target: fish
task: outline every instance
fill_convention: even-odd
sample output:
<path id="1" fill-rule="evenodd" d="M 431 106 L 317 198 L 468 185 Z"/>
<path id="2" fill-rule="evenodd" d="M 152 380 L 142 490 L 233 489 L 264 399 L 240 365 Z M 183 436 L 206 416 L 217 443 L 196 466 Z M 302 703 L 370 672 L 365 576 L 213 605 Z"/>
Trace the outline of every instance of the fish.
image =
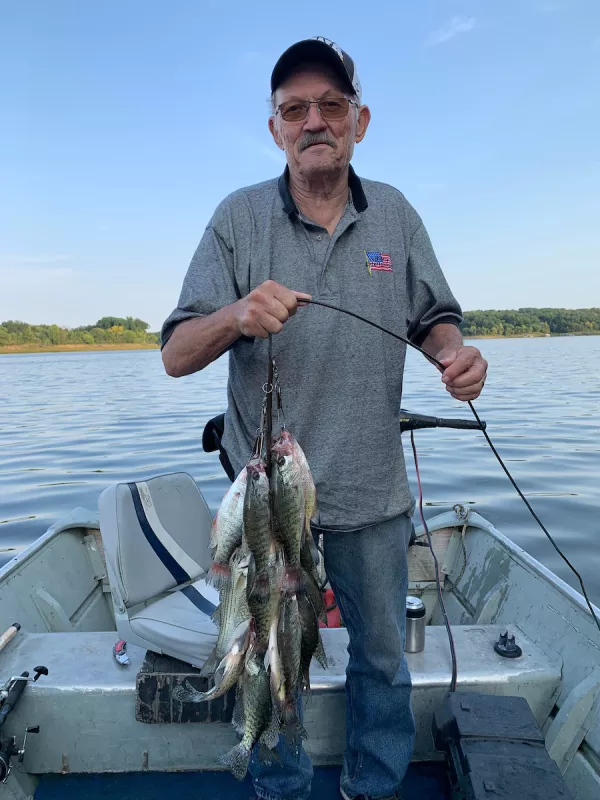
<path id="1" fill-rule="evenodd" d="M 204 676 L 212 675 L 226 655 L 233 647 L 236 629 L 243 623 L 250 621 L 251 615 L 246 598 L 247 588 L 247 580 L 250 555 L 246 547 L 240 546 L 233 554 L 230 561 L 231 581 L 229 585 L 222 587 L 220 591 L 221 603 L 213 614 L 213 621 L 219 626 L 219 632 L 214 650 L 203 666 L 200 674 Z"/>
<path id="2" fill-rule="evenodd" d="M 299 681 L 302 688 L 310 690 L 310 666 L 313 657 L 317 658 L 322 667 L 327 668 L 327 661 L 320 635 L 316 614 L 309 597 L 301 593 L 297 598 L 300 618 L 302 636 L 301 641 L 301 651 Z"/>
<path id="3" fill-rule="evenodd" d="M 300 559 L 303 569 L 313 575 L 318 584 L 319 581 L 318 572 L 318 566 L 320 562 L 320 554 L 311 531 L 307 534 L 305 530 L 302 540 L 300 554 Z"/>
<path id="4" fill-rule="evenodd" d="M 275 444 L 280 449 L 290 453 L 294 458 L 298 466 L 303 489 L 305 504 L 305 533 L 310 534 L 310 522 L 315 520 L 318 514 L 318 505 L 316 489 L 308 461 L 303 450 L 298 442 L 295 438 L 288 430 L 284 428 Z"/>
<path id="5" fill-rule="evenodd" d="M 271 519 L 269 503 L 269 483 L 266 471 L 266 466 L 263 458 L 254 458 L 247 464 L 247 485 L 244 503 L 243 514 L 244 540 L 253 557 L 254 566 L 252 580 L 248 580 L 248 597 L 253 594 L 264 598 L 269 592 L 269 578 L 268 569 L 274 555 L 274 544 L 271 533 Z"/>
<path id="6" fill-rule="evenodd" d="M 264 656 L 254 650 L 247 660 L 243 675 L 243 683 L 241 695 L 243 703 L 244 732 L 240 743 L 219 759 L 220 763 L 229 768 L 234 776 L 241 781 L 246 775 L 251 753 L 255 744 L 259 741 L 270 751 L 277 745 L 279 738 L 278 724 L 275 725 L 269 679 L 264 663 Z"/>
<path id="7" fill-rule="evenodd" d="M 318 582 L 313 574 L 303 569 L 303 583 L 306 593 L 314 611 L 319 621 L 326 625 L 328 621 L 323 595 Z"/>
<path id="8" fill-rule="evenodd" d="M 211 528 L 211 548 L 213 561 L 206 580 L 216 588 L 227 586 L 231 580 L 230 559 L 235 550 L 242 543 L 244 501 L 246 492 L 247 480 L 247 467 L 243 468 L 224 497 L 217 512 Z"/>
<path id="9" fill-rule="evenodd" d="M 283 568 L 283 552 L 274 546 L 274 552 L 266 569 L 266 589 L 261 585 L 260 591 L 256 591 L 257 579 L 255 575 L 255 563 L 251 558 L 248 573 L 247 596 L 248 607 L 252 616 L 254 629 L 254 647 L 264 654 L 268 648 L 271 631 L 279 618 L 281 595 L 279 588 L 281 581 L 280 575 Z"/>
<path id="10" fill-rule="evenodd" d="M 301 659 L 302 633 L 298 599 L 295 595 L 291 597 L 283 597 L 280 614 L 278 632 L 278 645 L 281 656 L 284 685 L 283 702 L 280 708 L 283 724 L 293 731 L 303 731 L 298 718 L 298 694 Z"/>
<path id="11" fill-rule="evenodd" d="M 231 650 L 227 653 L 220 663 L 214 675 L 214 686 L 206 692 L 197 692 L 187 680 L 185 687 L 179 686 L 174 688 L 172 694 L 173 698 L 182 702 L 203 702 L 216 699 L 226 693 L 236 685 L 244 670 L 246 652 L 250 643 L 251 628 L 250 619 L 241 623 L 235 630 L 232 636 Z"/>
<path id="12" fill-rule="evenodd" d="M 282 587 L 284 594 L 291 596 L 302 587 L 302 575 L 300 553 L 305 527 L 305 506 L 304 495 L 298 463 L 286 444 L 279 448 L 276 443 L 273 447 L 275 462 L 274 514 L 278 533 L 281 537 L 286 561 Z"/>

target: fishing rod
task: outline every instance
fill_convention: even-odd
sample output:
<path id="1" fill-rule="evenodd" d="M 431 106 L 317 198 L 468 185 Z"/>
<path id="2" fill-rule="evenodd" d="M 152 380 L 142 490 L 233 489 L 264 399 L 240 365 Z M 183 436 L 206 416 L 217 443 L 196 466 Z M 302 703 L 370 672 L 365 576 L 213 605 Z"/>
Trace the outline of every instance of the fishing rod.
<path id="1" fill-rule="evenodd" d="M 489 446 L 512 485 L 536 522 L 542 530 L 558 554 L 577 577 L 584 597 L 589 610 L 599 631 L 600 631 L 600 622 L 594 610 L 585 587 L 583 579 L 577 570 L 562 551 L 536 513 L 533 509 L 506 466 L 488 434 L 472 402 L 468 400 L 468 405 L 475 418 L 479 429 L 483 434 Z M 423 349 L 407 338 L 388 329 L 356 313 L 322 301 L 310 300 L 302 298 L 301 303 L 320 306 L 346 314 L 359 320 L 387 334 L 411 347 L 421 353 L 431 362 L 443 371 L 445 367 L 439 360 L 429 354 Z M 428 528 L 423 517 L 424 528 L 430 541 Z M 413 450 L 416 456 L 416 453 L 413 439 Z"/>

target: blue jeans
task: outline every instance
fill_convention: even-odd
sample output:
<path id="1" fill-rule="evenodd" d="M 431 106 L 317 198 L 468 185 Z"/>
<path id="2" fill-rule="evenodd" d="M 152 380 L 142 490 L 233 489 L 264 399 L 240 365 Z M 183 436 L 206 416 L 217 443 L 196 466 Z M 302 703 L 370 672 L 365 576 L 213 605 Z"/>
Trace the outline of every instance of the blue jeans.
<path id="1" fill-rule="evenodd" d="M 349 661 L 346 674 L 346 704 L 347 740 L 340 784 L 349 797 L 363 794 L 375 798 L 391 795 L 398 790 L 408 767 L 413 750 L 415 727 L 410 701 L 411 682 L 404 654 L 405 632 L 405 600 L 408 586 L 407 553 L 412 524 L 406 514 L 359 531 L 344 533 L 324 533 L 325 568 L 349 636 Z M 257 795 L 266 800 L 307 800 L 311 791 L 312 766 L 303 748 L 292 749 L 281 739 L 277 749 L 282 763 L 262 764 L 253 753 L 250 769 Z"/>

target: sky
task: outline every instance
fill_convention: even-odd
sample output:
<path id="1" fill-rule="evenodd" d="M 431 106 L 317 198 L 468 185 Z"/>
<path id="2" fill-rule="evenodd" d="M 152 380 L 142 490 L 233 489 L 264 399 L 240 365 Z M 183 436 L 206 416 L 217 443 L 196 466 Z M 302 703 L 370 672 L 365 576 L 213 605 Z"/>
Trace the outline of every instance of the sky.
<path id="1" fill-rule="evenodd" d="M 450 286 L 464 309 L 600 306 L 600 0 L 453 0 L 302 3 L 181 0 L 102 0 L 0 0 L 0 318 L 75 327 L 108 315 L 141 317 L 156 331 L 175 306 L 190 259 L 217 204 L 231 191 L 278 175 L 285 165 L 267 130 L 270 73 L 279 55 L 293 42 L 319 34 L 334 40 L 354 58 L 372 119 L 366 138 L 356 149 L 352 163 L 360 176 L 388 182 L 402 191 L 422 217 Z"/>

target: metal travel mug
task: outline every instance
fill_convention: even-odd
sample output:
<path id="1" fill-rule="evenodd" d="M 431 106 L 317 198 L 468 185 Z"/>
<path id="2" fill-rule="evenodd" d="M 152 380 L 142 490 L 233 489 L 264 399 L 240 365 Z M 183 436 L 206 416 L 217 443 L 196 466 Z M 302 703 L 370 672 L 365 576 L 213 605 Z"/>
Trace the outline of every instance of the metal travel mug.
<path id="1" fill-rule="evenodd" d="M 406 601 L 406 639 L 405 650 L 412 653 L 423 651 L 425 643 L 425 623 L 426 609 L 424 603 L 417 597 L 411 596 L 407 596 Z"/>

